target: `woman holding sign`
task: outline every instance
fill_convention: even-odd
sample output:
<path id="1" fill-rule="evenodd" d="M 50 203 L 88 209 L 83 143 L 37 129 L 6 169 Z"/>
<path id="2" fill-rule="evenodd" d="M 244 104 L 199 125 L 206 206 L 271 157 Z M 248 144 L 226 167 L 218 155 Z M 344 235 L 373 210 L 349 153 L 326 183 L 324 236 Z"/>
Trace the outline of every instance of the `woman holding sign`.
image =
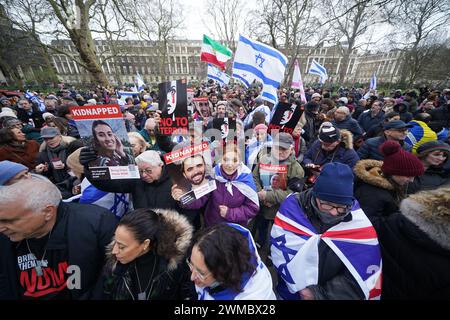
<path id="1" fill-rule="evenodd" d="M 97 151 L 98 156 L 93 165 L 94 166 L 125 166 L 129 164 L 133 164 L 134 162 L 132 158 L 129 154 L 125 153 L 123 145 L 120 139 L 114 134 L 112 129 L 109 124 L 104 121 L 100 120 L 95 120 L 92 125 L 93 148 Z"/>

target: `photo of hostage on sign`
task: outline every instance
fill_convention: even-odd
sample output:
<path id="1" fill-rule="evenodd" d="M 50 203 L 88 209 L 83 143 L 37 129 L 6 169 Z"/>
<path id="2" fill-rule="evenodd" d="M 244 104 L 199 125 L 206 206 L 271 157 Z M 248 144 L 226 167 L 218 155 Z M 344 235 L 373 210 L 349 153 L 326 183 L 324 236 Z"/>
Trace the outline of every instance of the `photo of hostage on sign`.
<path id="1" fill-rule="evenodd" d="M 162 135 L 183 134 L 188 134 L 188 107 L 186 79 L 182 80 L 179 80 L 161 83 L 159 85 L 159 107 L 162 112 L 161 117 L 161 121 L 159 125 L 159 130 Z"/>
<path id="2" fill-rule="evenodd" d="M 121 110 L 118 105 L 98 105 L 94 106 L 72 107 L 71 112 L 75 121 L 81 137 L 85 140 L 85 144 L 91 148 L 96 154 L 95 160 L 89 162 L 88 167 L 92 174 L 92 179 L 118 179 L 139 178 L 139 173 L 135 164 L 131 146 L 129 142 Z"/>
<path id="3" fill-rule="evenodd" d="M 265 190 L 278 190 L 276 189 L 287 190 L 287 165 L 283 165 L 267 164 L 260 163 L 260 178 L 262 183 Z"/>
<path id="4" fill-rule="evenodd" d="M 197 199 L 211 192 L 216 189 L 216 183 L 212 175 L 212 165 L 210 149 L 207 141 L 200 144 L 193 145 L 188 142 L 185 142 L 176 146 L 173 151 L 164 155 L 164 160 L 167 166 L 169 174 L 173 182 L 172 192 L 175 200 L 180 202 L 184 205 L 188 204 Z"/>

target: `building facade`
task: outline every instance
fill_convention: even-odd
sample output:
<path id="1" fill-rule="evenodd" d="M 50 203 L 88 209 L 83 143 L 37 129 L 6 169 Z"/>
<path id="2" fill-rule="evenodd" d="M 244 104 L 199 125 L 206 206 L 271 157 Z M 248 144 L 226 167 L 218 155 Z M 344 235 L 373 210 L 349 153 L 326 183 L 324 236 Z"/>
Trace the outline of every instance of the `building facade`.
<path id="1" fill-rule="evenodd" d="M 95 41 L 97 55 L 103 69 L 111 84 L 116 85 L 135 84 L 136 76 L 138 72 L 146 84 L 155 85 L 163 81 L 184 78 L 191 82 L 202 81 L 206 76 L 207 65 L 199 60 L 202 41 L 197 40 L 173 40 L 166 46 L 166 50 L 162 50 L 161 45 L 156 42 L 130 40 L 116 41 L 112 45 L 105 41 Z M 74 84 L 90 82 L 89 74 L 75 62 L 66 55 L 62 54 L 53 54 L 52 59 L 60 79 L 66 83 Z M 51 45 L 76 56 L 75 48 L 70 40 L 54 40 Z M 165 59 L 163 51 L 168 52 Z"/>
<path id="2" fill-rule="evenodd" d="M 131 40 L 115 41 L 112 47 L 107 41 L 95 41 L 96 51 L 101 62 L 102 67 L 111 84 L 116 85 L 134 84 L 137 72 L 141 75 L 145 83 L 153 86 L 163 81 L 185 78 L 190 82 L 196 83 L 206 79 L 207 67 L 206 63 L 200 61 L 200 55 L 202 40 L 173 40 L 166 46 L 167 58 L 164 64 L 161 46 L 156 42 Z M 369 83 L 372 75 L 375 71 L 378 81 L 395 83 L 399 80 L 402 60 L 402 51 L 393 51 L 386 53 L 359 54 L 356 50 L 350 54 L 348 66 L 346 68 L 344 82 L 351 84 L 360 84 Z M 318 76 L 307 74 L 313 59 L 325 67 L 329 77 L 329 83 L 336 83 L 343 65 L 340 46 L 325 47 L 305 47 L 300 48 L 298 59 L 300 64 L 305 85 L 318 82 Z M 60 79 L 66 83 L 73 84 L 90 83 L 89 74 L 67 56 L 62 54 L 53 54 L 52 59 Z M 55 40 L 51 44 L 71 54 L 76 55 L 76 50 L 70 40 Z"/>

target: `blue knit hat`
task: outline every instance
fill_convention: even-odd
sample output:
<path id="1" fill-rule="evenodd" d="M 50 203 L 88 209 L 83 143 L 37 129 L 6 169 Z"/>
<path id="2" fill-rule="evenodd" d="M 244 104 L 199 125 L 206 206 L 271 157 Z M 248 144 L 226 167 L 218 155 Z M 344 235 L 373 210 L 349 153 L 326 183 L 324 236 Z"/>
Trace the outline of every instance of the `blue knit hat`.
<path id="1" fill-rule="evenodd" d="M 323 167 L 319 176 L 316 181 L 312 190 L 314 196 L 322 200 L 338 204 L 351 205 L 353 202 L 353 181 L 354 177 L 351 169 L 348 165 L 336 162 L 332 162 L 327 164 Z"/>
<path id="2" fill-rule="evenodd" d="M 28 169 L 27 167 L 21 164 L 6 160 L 0 162 L 0 186 L 2 186 L 12 178 L 19 173 L 23 171 Z"/>

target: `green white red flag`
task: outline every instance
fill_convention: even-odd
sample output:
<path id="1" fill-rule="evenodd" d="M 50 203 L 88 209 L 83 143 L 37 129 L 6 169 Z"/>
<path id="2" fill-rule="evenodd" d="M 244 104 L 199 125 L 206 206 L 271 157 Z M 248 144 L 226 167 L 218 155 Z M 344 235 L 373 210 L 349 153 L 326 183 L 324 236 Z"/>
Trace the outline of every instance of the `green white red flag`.
<path id="1" fill-rule="evenodd" d="M 220 43 L 215 41 L 208 37 L 209 36 L 203 35 L 203 41 L 200 60 L 217 66 L 223 70 L 225 69 L 225 64 L 232 56 L 232 51 L 228 48 Z"/>

